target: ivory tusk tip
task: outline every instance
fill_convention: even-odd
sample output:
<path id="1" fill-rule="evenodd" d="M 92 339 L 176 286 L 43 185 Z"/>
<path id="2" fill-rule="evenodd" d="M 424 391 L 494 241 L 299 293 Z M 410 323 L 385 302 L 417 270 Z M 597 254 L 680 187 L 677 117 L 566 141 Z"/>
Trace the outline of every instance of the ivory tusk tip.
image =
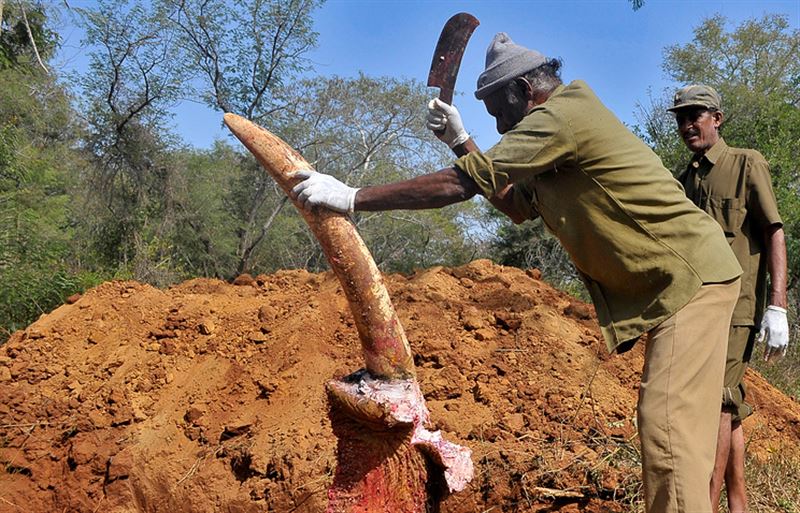
<path id="1" fill-rule="evenodd" d="M 224 122 L 235 134 L 237 128 L 243 127 L 247 120 L 239 115 L 231 113 L 225 113 L 223 117 Z"/>
<path id="2" fill-rule="evenodd" d="M 242 117 L 238 115 L 233 113 L 227 112 L 223 115 L 224 120 L 226 123 L 231 120 L 234 120 Z"/>

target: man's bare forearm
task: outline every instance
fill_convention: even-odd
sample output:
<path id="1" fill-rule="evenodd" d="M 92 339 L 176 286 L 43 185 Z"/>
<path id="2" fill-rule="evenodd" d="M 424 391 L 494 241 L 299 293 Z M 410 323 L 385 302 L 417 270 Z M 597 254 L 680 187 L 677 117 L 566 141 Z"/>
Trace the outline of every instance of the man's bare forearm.
<path id="1" fill-rule="evenodd" d="M 766 248 L 768 269 L 770 276 L 770 287 L 769 304 L 783 308 L 787 308 L 787 261 L 784 231 L 781 226 L 770 226 L 765 233 L 765 244 Z"/>
<path id="2" fill-rule="evenodd" d="M 409 210 L 438 208 L 470 199 L 478 192 L 478 188 L 474 181 L 462 172 L 454 168 L 446 168 L 437 172 L 400 182 L 361 188 L 356 194 L 355 203 L 355 210 L 359 211 Z"/>

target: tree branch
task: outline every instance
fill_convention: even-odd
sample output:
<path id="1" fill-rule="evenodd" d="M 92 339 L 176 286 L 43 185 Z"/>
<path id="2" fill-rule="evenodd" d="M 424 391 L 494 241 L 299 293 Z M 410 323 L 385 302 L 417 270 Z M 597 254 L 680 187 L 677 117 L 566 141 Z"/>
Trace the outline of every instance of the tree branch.
<path id="1" fill-rule="evenodd" d="M 28 21 L 24 5 L 21 0 L 18 2 L 19 6 L 22 13 L 23 21 L 35 55 L 37 60 L 39 64 L 45 72 L 49 74 L 49 71 L 43 62 L 39 53 L 38 48 Z M 2 14 L 2 4 L 0 1 L 0 15 Z M 0 23 L 2 22 L 2 16 L 0 16 Z"/>

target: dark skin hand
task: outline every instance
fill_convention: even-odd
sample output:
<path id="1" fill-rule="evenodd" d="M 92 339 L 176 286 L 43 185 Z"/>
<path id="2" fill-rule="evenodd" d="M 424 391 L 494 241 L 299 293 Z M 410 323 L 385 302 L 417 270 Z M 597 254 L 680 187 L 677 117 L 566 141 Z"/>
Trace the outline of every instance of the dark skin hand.
<path id="1" fill-rule="evenodd" d="M 456 168 L 450 167 L 431 174 L 420 176 L 406 181 L 360 188 L 356 195 L 354 206 L 355 210 L 372 211 L 378 211 L 398 209 L 423 209 L 438 208 L 459 202 L 468 200 L 480 192 L 479 188 L 471 178 Z M 471 138 L 452 149 L 459 157 L 479 148 Z"/>

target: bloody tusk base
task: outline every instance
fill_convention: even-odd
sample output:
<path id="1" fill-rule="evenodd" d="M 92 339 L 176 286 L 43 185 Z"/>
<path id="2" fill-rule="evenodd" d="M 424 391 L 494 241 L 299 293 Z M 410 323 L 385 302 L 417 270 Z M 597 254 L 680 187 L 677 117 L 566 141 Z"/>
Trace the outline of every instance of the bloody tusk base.
<path id="1" fill-rule="evenodd" d="M 328 513 L 375 512 L 417 513 L 438 511 L 438 502 L 446 492 L 456 492 L 462 490 L 472 478 L 473 472 L 470 449 L 444 440 L 439 431 L 430 431 L 425 427 L 429 422 L 429 413 L 416 380 L 412 379 L 383 380 L 374 378 L 365 370 L 360 370 L 340 380 L 329 381 L 326 386 L 330 408 L 330 416 L 334 432 L 338 440 L 336 473 L 329 494 Z"/>

